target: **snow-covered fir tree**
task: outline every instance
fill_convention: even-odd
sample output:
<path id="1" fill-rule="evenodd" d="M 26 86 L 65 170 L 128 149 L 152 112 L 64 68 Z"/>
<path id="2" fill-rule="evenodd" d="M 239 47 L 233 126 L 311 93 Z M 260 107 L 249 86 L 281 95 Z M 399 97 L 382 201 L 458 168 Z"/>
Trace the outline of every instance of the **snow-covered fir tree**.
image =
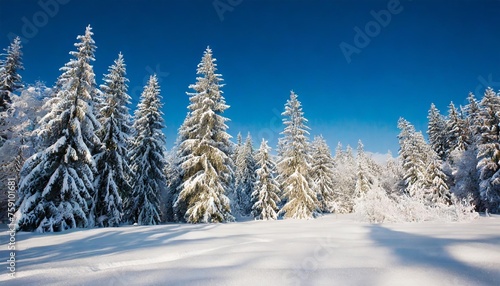
<path id="1" fill-rule="evenodd" d="M 11 97 L 13 92 L 22 88 L 23 88 L 22 78 L 19 73 L 19 71 L 24 69 L 22 62 L 22 46 L 20 38 L 16 37 L 9 46 L 4 50 L 5 54 L 0 55 L 5 58 L 0 60 L 0 112 L 6 111 L 11 103 Z"/>
<path id="2" fill-rule="evenodd" d="M 360 139 L 358 142 L 356 161 L 357 169 L 356 179 L 355 194 L 356 197 L 360 197 L 365 195 L 372 187 L 373 182 L 369 171 L 368 160 L 367 156 L 364 151 L 364 146 Z"/>
<path id="3" fill-rule="evenodd" d="M 438 155 L 442 160 L 446 159 L 447 155 L 447 151 L 449 148 L 449 142 L 447 141 L 446 122 L 445 118 L 441 115 L 439 111 L 434 104 L 432 104 L 428 113 L 428 127 L 427 132 L 430 144 L 432 148 Z"/>
<path id="4" fill-rule="evenodd" d="M 335 207 L 335 171 L 334 160 L 331 154 L 330 149 L 325 140 L 322 136 L 316 136 L 311 144 L 312 162 L 311 170 L 312 178 L 315 184 L 315 188 L 320 206 L 322 212 L 326 213 L 334 211 Z"/>
<path id="5" fill-rule="evenodd" d="M 282 134 L 285 136 L 279 139 L 282 146 L 282 152 L 278 167 L 279 181 L 284 194 L 285 204 L 280 211 L 285 218 L 306 219 L 317 216 L 319 212 L 319 205 L 311 176 L 311 165 L 312 159 L 309 153 L 308 127 L 306 126 L 307 120 L 304 116 L 301 105 L 296 94 L 292 91 L 289 99 L 285 105 L 285 111 L 281 114 L 284 116 L 283 121 L 285 128 Z"/>
<path id="6" fill-rule="evenodd" d="M 52 91 L 41 83 L 38 83 L 23 90 L 20 95 L 13 94 L 12 98 L 12 102 L 8 111 L 8 117 L 6 117 L 5 134 L 7 139 L 0 148 L 0 189 L 5 191 L 0 192 L 0 220 L 4 220 L 7 216 L 7 202 L 8 178 L 15 178 L 18 183 L 21 169 L 26 159 L 39 150 L 39 140 L 34 131 L 38 128 L 38 121 L 48 112 L 42 108 L 47 96 Z"/>
<path id="7" fill-rule="evenodd" d="M 432 205 L 440 203 L 449 204 L 451 201 L 451 195 L 447 181 L 448 179 L 442 168 L 443 163 L 436 152 L 428 145 L 420 132 L 416 132 L 413 126 L 407 121 L 401 118 L 398 125 L 401 130 L 399 137 L 400 143 L 400 156 L 402 161 L 403 173 L 403 177 L 406 193 L 418 200 L 419 198 L 424 203 Z"/>
<path id="8" fill-rule="evenodd" d="M 398 161 L 398 158 L 394 158 L 391 152 L 392 151 L 388 151 L 386 160 L 385 164 L 382 168 L 380 178 L 380 185 L 381 189 L 385 190 L 387 194 L 399 193 L 400 189 L 399 188 L 402 181 L 402 172 L 401 167 Z"/>
<path id="9" fill-rule="evenodd" d="M 265 220 L 276 220 L 278 215 L 278 203 L 280 200 L 278 195 L 280 191 L 278 183 L 275 178 L 276 166 L 270 154 L 271 148 L 267 145 L 267 141 L 263 139 L 261 143 L 260 147 L 255 156 L 257 169 L 256 171 L 257 179 L 254 186 L 254 190 L 251 196 L 253 205 L 252 206 L 252 214 L 256 219 Z"/>
<path id="10" fill-rule="evenodd" d="M 334 183 L 335 187 L 334 196 L 335 213 L 349 213 L 353 210 L 355 194 L 356 178 L 356 172 L 357 168 L 352 149 L 348 144 L 345 151 L 342 149 L 342 145 L 339 141 L 334 158 L 334 171 L 335 177 Z"/>
<path id="11" fill-rule="evenodd" d="M 451 153 L 456 150 L 459 151 L 464 151 L 467 147 L 468 143 L 467 132 L 465 122 L 461 117 L 461 116 L 457 111 L 452 101 L 449 106 L 448 118 L 446 122 L 447 141 L 449 145 L 447 155 Z"/>
<path id="12" fill-rule="evenodd" d="M 57 93 L 58 102 L 48 114 L 42 119 L 45 123 L 40 133 L 45 139 L 45 143 L 48 147 L 30 157 L 25 163 L 21 172 L 21 181 L 19 187 L 19 199 L 17 203 L 20 214 L 18 225 L 19 230 L 47 232 L 60 231 L 72 228 L 93 226 L 94 222 L 90 212 L 94 190 L 93 184 L 94 180 L 95 164 L 91 153 L 100 143 L 95 133 L 99 126 L 94 114 L 93 108 L 96 89 L 93 69 L 91 63 L 94 59 L 95 44 L 92 35 L 91 27 L 88 26 L 83 36 L 77 36 L 79 42 L 75 44 L 77 51 L 69 52 L 74 58 L 63 67 L 64 75 L 59 78 L 59 84 L 60 88 Z"/>
<path id="13" fill-rule="evenodd" d="M 97 132 L 102 144 L 96 155 L 94 156 L 97 168 L 97 174 L 95 180 L 94 208 L 93 213 L 96 219 L 96 225 L 101 226 L 119 226 L 123 213 L 123 204 L 122 200 L 130 197 L 131 189 L 129 182 L 131 175 L 127 151 L 131 132 L 129 109 L 127 106 L 130 102 L 130 97 L 127 93 L 128 88 L 126 74 L 126 66 L 122 54 L 120 53 L 112 66 L 108 69 L 109 73 L 104 76 L 104 84 L 100 86 L 103 94 L 103 101 L 101 102 L 100 117 L 101 129 Z"/>
<path id="14" fill-rule="evenodd" d="M 479 189 L 479 172 L 477 171 L 478 157 L 478 151 L 477 144 L 480 137 L 482 124 L 480 118 L 480 107 L 473 93 L 469 93 L 468 98 L 468 103 L 464 110 L 466 116 L 464 120 L 466 128 L 466 132 L 468 140 L 468 145 L 465 151 L 455 151 L 450 154 L 452 165 L 452 172 L 453 184 L 450 191 L 459 199 L 464 200 L 472 199 L 472 203 L 475 205 L 477 210 L 484 210 L 485 208 L 480 200 Z"/>
<path id="15" fill-rule="evenodd" d="M 5 141 L 9 139 L 9 133 L 12 133 L 12 124 L 9 124 L 12 118 L 12 110 L 9 110 L 12 102 L 12 96 L 15 91 L 19 91 L 24 87 L 19 74 L 19 70 L 23 70 L 21 44 L 20 38 L 16 37 L 10 45 L 5 50 L 4 48 L 5 54 L 0 55 L 0 81 L 0 148 L 4 145 Z"/>
<path id="16" fill-rule="evenodd" d="M 230 135 L 226 132 L 228 119 L 222 116 L 223 112 L 229 107 L 226 103 L 221 90 L 223 86 L 221 75 L 216 73 L 216 60 L 212 55 L 212 50 L 207 47 L 197 70 L 197 82 L 189 87 L 196 92 L 188 94 L 190 98 L 189 112 L 179 131 L 181 139 L 178 152 L 179 156 L 182 181 L 179 194 L 174 206 L 182 212 L 186 221 L 191 223 L 222 222 L 231 221 L 235 218 L 231 215 L 230 201 L 227 196 L 233 180 L 233 165 Z"/>
<path id="17" fill-rule="evenodd" d="M 240 215 L 250 215 L 252 210 L 251 197 L 256 179 L 256 163 L 254 157 L 253 142 L 250 133 L 248 133 L 244 145 L 241 145 L 238 149 L 235 164 L 235 185 L 236 201 L 233 205 L 238 208 Z M 232 209 L 234 213 L 236 210 Z"/>
<path id="18" fill-rule="evenodd" d="M 479 118 L 481 125 L 478 141 L 478 163 L 477 167 L 480 175 L 480 197 L 484 206 L 492 212 L 500 212 L 500 123 L 500 97 L 489 87 L 485 92 L 484 96 L 480 103 L 480 109 Z"/>
<path id="19" fill-rule="evenodd" d="M 135 133 L 129 151 L 130 164 L 133 175 L 131 180 L 132 192 L 130 201 L 126 206 L 126 219 L 140 225 L 155 225 L 161 222 L 160 200 L 162 192 L 166 191 L 166 179 L 164 171 L 165 167 L 165 136 L 162 130 L 165 126 L 163 117 L 160 87 L 156 75 L 151 75 L 141 95 L 141 99 L 134 114 L 134 118 L 133 129 Z"/>
<path id="20" fill-rule="evenodd" d="M 442 161 L 435 152 L 431 149 L 431 155 L 430 161 L 426 169 L 425 178 L 426 181 L 425 184 L 427 190 L 426 199 L 432 204 L 451 204 L 451 195 L 447 181 L 447 177 L 442 170 Z"/>
<path id="21" fill-rule="evenodd" d="M 479 173 L 477 170 L 477 165 L 478 161 L 477 156 L 477 147 L 475 144 L 471 144 L 468 149 L 462 152 L 458 152 L 452 153 L 453 167 L 453 172 L 452 174 L 454 183 L 450 190 L 459 200 L 464 200 L 472 199 L 471 203 L 475 205 L 477 210 L 485 210 L 480 199 L 479 190 Z"/>
<path id="22" fill-rule="evenodd" d="M 477 144 L 478 139 L 479 141 L 479 136 L 481 132 L 480 108 L 479 104 L 475 97 L 473 93 L 469 93 L 467 100 L 468 100 L 468 104 L 465 108 L 466 116 L 466 125 L 468 129 L 468 137 L 471 144 Z"/>
<path id="23" fill-rule="evenodd" d="M 239 150 L 243 147 L 243 141 L 242 137 L 241 132 L 238 132 L 237 137 L 237 141 L 233 148 L 233 161 L 236 162 L 238 155 Z"/>
<path id="24" fill-rule="evenodd" d="M 425 187 L 425 171 L 429 161 L 428 159 L 430 148 L 426 143 L 425 140 L 420 132 L 416 132 L 414 126 L 403 118 L 400 118 L 398 122 L 398 128 L 401 130 L 398 136 L 400 148 L 399 153 L 403 170 L 403 176 L 405 192 L 411 196 L 414 196 L 424 191 Z"/>

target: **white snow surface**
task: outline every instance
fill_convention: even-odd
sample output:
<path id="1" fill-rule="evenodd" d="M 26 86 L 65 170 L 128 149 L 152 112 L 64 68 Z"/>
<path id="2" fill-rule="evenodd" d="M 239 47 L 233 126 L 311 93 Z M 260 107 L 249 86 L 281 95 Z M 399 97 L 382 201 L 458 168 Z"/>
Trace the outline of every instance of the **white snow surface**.
<path id="1" fill-rule="evenodd" d="M 500 277 L 500 216 L 481 217 L 471 222 L 461 223 L 442 223 L 435 222 L 388 224 L 371 224 L 360 222 L 354 214 L 342 215 L 328 215 L 312 220 L 251 221 L 220 224 L 167 224 L 155 226 L 128 226 L 115 228 L 77 229 L 59 233 L 38 234 L 21 232 L 16 234 L 16 278 L 10 278 L 4 265 L 8 255 L 6 246 L 9 236 L 5 229 L 1 234 L 1 255 L 4 266 L 0 278 L 0 284 L 9 285 L 362 285 L 499 285 Z"/>

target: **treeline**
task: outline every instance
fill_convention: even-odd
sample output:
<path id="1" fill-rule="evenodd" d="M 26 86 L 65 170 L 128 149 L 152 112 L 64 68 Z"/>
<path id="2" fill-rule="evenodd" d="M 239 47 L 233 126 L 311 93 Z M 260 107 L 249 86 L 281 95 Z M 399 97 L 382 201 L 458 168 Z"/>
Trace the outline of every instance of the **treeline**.
<path id="1" fill-rule="evenodd" d="M 498 139 L 498 120 L 485 117 L 499 106 L 487 107 L 486 99 L 456 116 L 443 117 L 435 110 L 429 124 L 430 145 L 404 118 L 400 120 L 400 155 L 397 160 L 389 156 L 386 164 L 380 165 L 364 152 L 364 147 L 360 140 L 355 156 L 351 146 L 344 149 L 340 142 L 333 157 L 326 141 L 319 135 L 310 140 L 309 128 L 297 95 L 292 91 L 282 114 L 284 128 L 274 156 L 265 140 L 260 141 L 260 146 L 256 151 L 250 133 L 245 140 L 239 134 L 235 144 L 231 140 L 224 111 L 229 108 L 222 94 L 222 76 L 217 73 L 217 65 L 211 49 L 207 47 L 198 66 L 196 82 L 190 86 L 188 113 L 180 128 L 175 146 L 170 151 L 165 150 L 164 119 L 160 86 L 155 74 L 149 78 L 133 116 L 129 112 L 130 101 L 124 56 L 120 54 L 103 78 L 101 86 L 97 86 L 92 64 L 96 48 L 90 26 L 78 37 L 70 61 L 64 66 L 54 87 L 48 88 L 39 83 L 24 88 L 19 72 L 22 68 L 21 42 L 17 39 L 7 48 L 0 66 L 1 124 L 1 155 L 4 176 L 18 178 L 17 216 L 13 221 L 19 230 L 46 232 L 61 231 L 73 228 L 103 227 L 134 223 L 148 225 L 169 221 L 196 223 L 227 222 L 242 216 L 265 220 L 283 218 L 308 219 L 329 212 L 343 213 L 359 212 L 372 221 L 414 221 L 436 219 L 458 220 L 473 217 L 474 202 L 479 210 L 498 211 L 498 192 L 493 161 Z M 498 102 L 498 95 L 488 89 L 486 97 Z M 485 128 L 487 119 L 491 128 Z"/>

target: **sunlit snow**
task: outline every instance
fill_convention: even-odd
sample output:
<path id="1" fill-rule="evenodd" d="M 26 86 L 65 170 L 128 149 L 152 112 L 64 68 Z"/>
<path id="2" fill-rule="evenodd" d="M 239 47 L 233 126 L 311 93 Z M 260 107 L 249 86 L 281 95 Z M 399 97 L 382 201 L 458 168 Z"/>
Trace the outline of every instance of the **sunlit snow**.
<path id="1" fill-rule="evenodd" d="M 17 251 L 16 278 L 12 279 L 4 273 L 0 278 L 7 285 L 496 285 L 500 279 L 500 216 L 481 217 L 471 222 L 457 223 L 439 223 L 435 222 L 392 224 L 371 224 L 359 222 L 355 215 L 327 215 L 314 220 L 251 221 L 221 224 L 170 224 L 155 226 L 134 226 L 67 231 L 63 233 L 41 234 L 19 232 L 16 237 Z M 0 237 L 4 246 L 9 235 L 3 233 Z"/>

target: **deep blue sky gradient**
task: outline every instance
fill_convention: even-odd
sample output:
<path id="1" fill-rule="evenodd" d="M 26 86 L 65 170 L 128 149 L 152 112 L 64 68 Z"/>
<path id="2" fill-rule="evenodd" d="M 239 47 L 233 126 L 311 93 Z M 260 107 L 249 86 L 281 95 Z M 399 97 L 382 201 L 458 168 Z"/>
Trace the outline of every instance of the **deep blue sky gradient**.
<path id="1" fill-rule="evenodd" d="M 257 147 L 261 137 L 266 137 L 274 148 L 282 128 L 280 114 L 292 88 L 299 95 L 312 135 L 323 134 L 333 150 L 339 140 L 345 145 L 350 144 L 355 148 L 358 139 L 363 140 L 366 150 L 384 153 L 388 150 L 397 153 L 397 120 L 401 115 L 425 132 L 427 111 L 433 101 L 444 114 L 450 101 L 464 105 L 469 91 L 483 92 L 485 85 L 490 85 L 497 90 L 500 86 L 500 1 L 433 1 L 401 0 L 402 12 L 392 15 L 391 19 L 359 54 L 353 54 L 349 64 L 339 47 L 341 41 L 353 45 L 356 26 L 363 29 L 373 18 L 370 12 L 385 9 L 390 1 L 315 1 L 307 0 L 285 1 L 243 0 L 220 18 L 211 0 L 199 1 L 92 1 L 70 0 L 67 4 L 59 5 L 59 11 L 34 33 L 28 34 L 24 46 L 24 62 L 26 70 L 21 73 L 27 84 L 41 79 L 51 86 L 60 74 L 59 70 L 70 58 L 68 52 L 74 50 L 73 44 L 89 23 L 93 28 L 97 49 L 94 65 L 97 83 L 102 84 L 102 76 L 120 51 L 125 55 L 134 109 L 146 78 L 153 72 L 159 73 L 165 106 L 168 148 L 172 147 L 177 131 L 187 112 L 189 84 L 195 82 L 197 66 L 206 47 L 210 44 L 226 84 L 223 88 L 227 103 L 232 107 L 224 114 L 231 119 L 228 130 L 234 137 L 239 130 L 245 135 L 250 130 Z M 43 21 L 43 10 L 37 1 L 0 0 L 0 47 L 9 45 L 9 34 L 25 35 L 23 17 L 34 24 L 33 16 L 39 15 L 38 24 Z"/>

